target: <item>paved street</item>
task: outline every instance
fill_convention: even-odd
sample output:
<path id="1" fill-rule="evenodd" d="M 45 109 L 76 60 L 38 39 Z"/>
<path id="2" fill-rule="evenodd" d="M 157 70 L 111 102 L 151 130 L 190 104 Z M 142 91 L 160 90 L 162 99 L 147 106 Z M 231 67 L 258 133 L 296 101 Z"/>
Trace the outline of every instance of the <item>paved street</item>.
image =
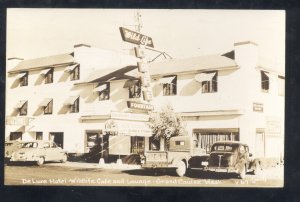
<path id="1" fill-rule="evenodd" d="M 177 177 L 174 172 L 168 171 L 163 171 L 154 173 L 147 170 L 140 169 L 139 166 L 125 166 L 119 167 L 115 164 L 107 165 L 101 168 L 98 164 L 68 162 L 64 164 L 58 163 L 48 163 L 40 167 L 26 164 L 5 166 L 5 185 L 55 186 L 160 186 L 191 187 L 191 186 L 200 187 L 279 187 L 283 186 L 283 166 L 279 166 L 268 169 L 258 176 L 248 173 L 246 179 L 238 179 L 235 175 L 231 175 L 220 173 L 217 175 L 211 174 L 197 170 L 193 170 L 184 177 Z"/>

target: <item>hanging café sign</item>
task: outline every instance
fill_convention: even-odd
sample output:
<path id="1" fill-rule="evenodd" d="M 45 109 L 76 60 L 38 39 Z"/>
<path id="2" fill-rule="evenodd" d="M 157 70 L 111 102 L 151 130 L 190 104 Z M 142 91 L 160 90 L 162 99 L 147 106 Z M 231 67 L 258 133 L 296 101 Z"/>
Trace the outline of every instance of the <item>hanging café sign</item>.
<path id="1" fill-rule="evenodd" d="M 129 42 L 132 43 L 139 45 L 142 45 L 154 48 L 154 44 L 153 43 L 152 38 L 134 31 L 128 29 L 123 27 L 120 27 L 120 30 L 123 41 Z"/>

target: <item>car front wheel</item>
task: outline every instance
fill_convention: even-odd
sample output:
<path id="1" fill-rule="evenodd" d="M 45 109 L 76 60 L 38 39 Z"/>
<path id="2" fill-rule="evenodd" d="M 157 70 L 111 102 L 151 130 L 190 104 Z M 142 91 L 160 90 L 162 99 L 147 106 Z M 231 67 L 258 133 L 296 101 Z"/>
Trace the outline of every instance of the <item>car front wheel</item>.
<path id="1" fill-rule="evenodd" d="M 38 166 L 39 166 L 43 165 L 45 161 L 44 157 L 40 157 L 37 162 L 36 162 Z"/>

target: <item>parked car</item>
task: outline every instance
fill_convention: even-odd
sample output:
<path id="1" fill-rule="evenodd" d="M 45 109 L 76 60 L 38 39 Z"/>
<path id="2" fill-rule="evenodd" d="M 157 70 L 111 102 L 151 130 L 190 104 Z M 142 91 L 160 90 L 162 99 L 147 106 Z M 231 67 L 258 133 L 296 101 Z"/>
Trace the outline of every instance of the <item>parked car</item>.
<path id="1" fill-rule="evenodd" d="M 9 161 L 13 152 L 17 150 L 22 147 L 22 145 L 24 142 L 17 140 L 13 140 L 15 141 L 5 141 L 5 161 Z"/>
<path id="2" fill-rule="evenodd" d="M 205 156 L 205 150 L 201 149 L 198 145 L 198 141 L 194 138 L 190 136 L 177 136 L 175 137 L 171 137 L 169 141 L 169 146 L 168 151 L 145 151 L 144 155 L 141 159 L 141 164 L 142 168 L 147 169 L 164 169 L 168 168 L 171 169 L 175 169 L 177 176 L 185 176 L 187 169 L 191 168 L 191 159 Z"/>
<path id="3" fill-rule="evenodd" d="M 258 173 L 261 169 L 259 163 L 259 159 L 251 159 L 252 155 L 249 151 L 248 145 L 240 142 L 232 141 L 225 141 L 223 142 L 217 142 L 212 145 L 208 162 L 207 170 L 211 171 L 218 172 L 237 173 L 239 177 L 243 179 L 248 171 L 254 171 L 254 174 Z"/>
<path id="4" fill-rule="evenodd" d="M 38 166 L 44 164 L 44 162 L 49 161 L 55 161 L 66 162 L 67 160 L 67 153 L 61 148 L 57 146 L 54 142 L 50 141 L 31 141 L 23 144 L 21 148 L 14 152 L 12 154 L 10 161 L 13 162 L 36 162 Z"/>

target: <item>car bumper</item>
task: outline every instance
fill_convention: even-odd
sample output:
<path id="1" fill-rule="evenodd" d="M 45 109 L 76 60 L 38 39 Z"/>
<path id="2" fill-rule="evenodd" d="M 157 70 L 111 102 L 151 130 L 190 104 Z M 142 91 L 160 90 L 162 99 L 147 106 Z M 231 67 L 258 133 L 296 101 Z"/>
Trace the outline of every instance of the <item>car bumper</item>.
<path id="1" fill-rule="evenodd" d="M 215 172 L 230 173 L 238 173 L 238 170 L 236 168 L 232 167 L 206 167 L 205 170 Z"/>
<path id="2" fill-rule="evenodd" d="M 171 164 L 165 163 L 144 163 L 146 164 L 142 164 L 141 167 L 144 168 L 175 168 L 175 166 Z"/>
<path id="3" fill-rule="evenodd" d="M 38 161 L 38 157 L 30 157 L 22 156 L 24 157 L 19 157 L 15 158 L 17 157 L 12 157 L 10 160 L 10 161 L 15 162 L 19 161 L 20 162 L 25 162 L 29 161 L 27 162 L 34 161 Z"/>

